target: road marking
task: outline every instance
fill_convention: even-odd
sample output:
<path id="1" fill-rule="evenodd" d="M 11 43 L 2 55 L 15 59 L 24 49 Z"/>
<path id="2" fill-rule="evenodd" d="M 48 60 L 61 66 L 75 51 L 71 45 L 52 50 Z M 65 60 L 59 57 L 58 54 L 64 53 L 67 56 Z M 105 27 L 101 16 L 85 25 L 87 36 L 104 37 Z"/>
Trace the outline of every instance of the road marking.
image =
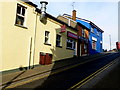
<path id="1" fill-rule="evenodd" d="M 71 90 L 79 88 L 89 81 L 102 72 L 108 68 L 116 62 L 117 62 L 117 61 L 120 57 L 117 58 L 109 63 L 98 70 L 87 77 L 81 81 L 69 88 L 68 90 Z"/>
<path id="2" fill-rule="evenodd" d="M 20 86 L 29 83 L 36 80 L 38 80 L 65 71 L 78 66 L 96 60 L 96 59 L 92 59 L 90 61 L 81 62 L 82 63 L 77 64 L 67 68 L 67 67 L 65 69 L 62 69 L 55 72 L 51 72 L 50 75 L 44 75 L 45 76 L 37 77 L 33 79 L 30 79 L 31 80 L 24 81 L 19 83 L 17 83 L 6 87 L 6 88 L 14 88 L 14 87 Z M 102 56 L 97 58 L 98 60 L 99 58 L 105 57 L 106 55 L 105 56 Z M 51 71 L 48 71 L 47 73 Z M 107 54 L 108 55 L 108 54 Z"/>

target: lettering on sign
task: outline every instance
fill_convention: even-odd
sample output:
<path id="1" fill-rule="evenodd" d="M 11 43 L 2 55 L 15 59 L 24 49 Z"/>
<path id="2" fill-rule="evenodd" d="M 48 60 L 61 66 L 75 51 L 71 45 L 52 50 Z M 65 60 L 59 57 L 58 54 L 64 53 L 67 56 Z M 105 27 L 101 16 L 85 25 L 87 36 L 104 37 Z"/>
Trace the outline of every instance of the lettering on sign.
<path id="1" fill-rule="evenodd" d="M 67 26 L 63 25 L 61 27 L 61 33 L 66 32 L 66 27 Z"/>
<path id="2" fill-rule="evenodd" d="M 68 31 L 68 37 L 75 38 L 73 39 L 78 39 L 78 36 L 75 34 Z"/>

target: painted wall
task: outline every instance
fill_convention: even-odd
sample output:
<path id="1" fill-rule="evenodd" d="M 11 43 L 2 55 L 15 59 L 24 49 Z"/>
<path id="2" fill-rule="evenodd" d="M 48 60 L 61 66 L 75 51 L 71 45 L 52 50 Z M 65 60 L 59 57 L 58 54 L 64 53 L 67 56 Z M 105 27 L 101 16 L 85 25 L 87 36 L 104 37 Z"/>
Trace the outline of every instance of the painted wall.
<path id="1" fill-rule="evenodd" d="M 0 5 L 2 9 L 1 13 L 2 15 L 2 28 L 1 26 L 2 34 L 2 39 L 3 37 L 2 42 L 2 69 L 1 71 L 13 69 L 18 68 L 21 66 L 28 66 L 29 64 L 29 57 L 33 58 L 33 50 L 34 44 L 32 41 L 32 48 L 31 50 L 32 52 L 30 57 L 30 45 L 31 37 L 33 41 L 34 40 L 34 36 L 35 22 L 35 16 L 37 16 L 33 13 L 35 9 L 31 6 L 22 2 L 19 2 L 16 0 L 13 2 L 4 2 L 0 3 L 2 5 Z M 25 23 L 25 26 L 26 28 L 19 27 L 15 25 L 16 17 L 17 3 L 18 3 L 25 6 L 27 9 L 26 8 L 25 21 L 26 19 Z"/>
<path id="2" fill-rule="evenodd" d="M 70 50 L 66 49 L 67 32 L 66 32 L 60 35 L 62 35 L 62 48 L 57 48 L 56 45 L 56 34 L 60 34 L 60 26 L 61 24 L 49 18 L 46 19 L 46 23 L 41 23 L 39 19 L 39 13 L 38 16 L 36 11 L 35 13 L 35 9 L 34 7 L 27 4 L 26 3 L 15 0 L 15 2 L 4 2 L 0 3 L 0 6 L 3 8 L 1 12 L 2 16 L 2 24 L 0 27 L 1 27 L 2 37 L 2 67 L 0 70 L 0 71 L 4 71 L 18 68 L 22 66 L 23 67 L 27 67 L 39 64 L 40 56 L 40 52 L 42 52 L 49 53 L 53 55 L 53 57 L 52 61 L 59 60 L 67 58 L 73 57 L 74 51 L 75 50 Z M 22 27 L 15 25 L 16 17 L 17 3 L 26 7 L 25 19 L 25 23 L 24 27 Z M 50 42 L 51 46 L 47 45 L 44 44 L 45 38 L 45 31 L 49 31 L 50 33 Z M 67 27 L 67 31 L 69 31 L 75 34 L 77 34 L 77 32 Z"/>
<path id="3" fill-rule="evenodd" d="M 101 48 L 102 38 L 102 33 L 98 30 L 95 28 L 94 29 L 94 33 L 90 31 L 90 35 L 89 40 L 90 44 L 89 42 L 89 52 L 90 54 L 94 54 L 102 52 L 102 46 Z M 96 50 L 93 50 L 92 47 L 92 37 L 96 38 L 97 42 L 96 40 Z M 98 31 L 99 35 L 98 37 L 97 33 Z"/>
<path id="4" fill-rule="evenodd" d="M 88 49 L 89 47 L 89 54 L 96 54 L 102 52 L 102 45 L 101 47 L 102 39 L 102 32 L 88 22 L 79 20 L 75 20 L 79 23 L 80 23 L 86 27 L 90 29 L 89 36 L 89 44 Z M 96 46 L 96 50 L 93 50 L 92 47 L 92 37 L 93 37 L 97 39 Z M 94 29 L 94 33 L 91 31 L 91 27 L 95 28 Z M 97 33 L 98 31 L 99 35 L 98 37 Z"/>
<path id="5" fill-rule="evenodd" d="M 40 52 L 49 53 L 53 55 L 53 57 L 52 61 L 60 60 L 63 59 L 73 57 L 74 51 L 75 50 L 70 50 L 66 49 L 67 33 L 68 30 L 69 31 L 76 34 L 78 33 L 69 28 L 68 27 L 66 32 L 62 33 L 59 33 L 61 29 L 59 28 L 61 28 L 60 25 L 63 25 L 49 18 L 46 19 L 47 22 L 45 24 L 40 21 L 39 18 L 39 14 L 37 17 L 37 24 L 38 22 L 37 27 L 36 37 L 35 52 L 35 64 L 39 64 L 40 56 Z M 50 45 L 46 45 L 44 44 L 45 38 L 45 31 L 49 31 L 50 32 L 50 36 L 49 39 L 50 37 L 50 41 L 51 47 Z M 57 34 L 61 35 L 62 39 L 62 48 L 58 47 L 56 47 L 56 36 Z"/>

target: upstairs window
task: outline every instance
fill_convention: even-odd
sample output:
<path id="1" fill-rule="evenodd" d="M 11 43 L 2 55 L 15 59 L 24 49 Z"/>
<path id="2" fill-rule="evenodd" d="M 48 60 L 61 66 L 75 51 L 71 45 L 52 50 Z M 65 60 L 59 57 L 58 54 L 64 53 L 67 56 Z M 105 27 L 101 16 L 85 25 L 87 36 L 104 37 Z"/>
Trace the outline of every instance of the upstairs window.
<path id="1" fill-rule="evenodd" d="M 85 37 L 85 29 L 82 29 L 82 37 Z"/>
<path id="2" fill-rule="evenodd" d="M 94 32 L 94 28 L 92 26 L 91 31 L 93 34 Z"/>
<path id="3" fill-rule="evenodd" d="M 96 50 L 96 41 L 92 40 L 92 49 Z"/>
<path id="4" fill-rule="evenodd" d="M 61 35 L 58 35 L 57 33 L 56 40 L 56 46 L 61 46 Z"/>
<path id="5" fill-rule="evenodd" d="M 49 34 L 50 32 L 49 31 L 45 31 L 45 44 L 49 44 Z"/>
<path id="6" fill-rule="evenodd" d="M 99 32 L 97 30 L 97 34 L 99 37 Z"/>
<path id="7" fill-rule="evenodd" d="M 17 7 L 16 22 L 14 23 L 21 26 L 24 26 L 25 18 L 25 14 L 26 8 L 23 6 L 18 4 Z"/>

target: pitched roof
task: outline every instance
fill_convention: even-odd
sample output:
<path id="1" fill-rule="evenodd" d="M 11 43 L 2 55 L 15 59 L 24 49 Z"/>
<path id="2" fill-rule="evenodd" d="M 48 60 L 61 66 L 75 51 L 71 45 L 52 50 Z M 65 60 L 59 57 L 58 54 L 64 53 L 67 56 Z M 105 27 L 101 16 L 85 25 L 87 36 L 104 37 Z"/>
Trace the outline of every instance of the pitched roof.
<path id="1" fill-rule="evenodd" d="M 69 21 L 70 19 L 70 24 L 72 27 L 77 29 L 77 25 L 81 25 L 80 26 L 87 29 L 88 31 L 89 29 L 90 28 L 86 27 L 80 23 L 78 23 L 78 22 L 73 20 L 68 17 L 64 16 L 59 16 L 57 17 L 60 21 L 61 20 L 67 24 L 69 25 Z"/>
<path id="2" fill-rule="evenodd" d="M 54 20 L 55 20 L 55 21 L 67 26 L 68 27 L 76 31 L 77 31 L 77 29 L 72 27 L 73 26 L 70 26 L 61 20 L 60 20 L 53 16 L 47 13 L 46 12 L 46 17 L 48 17 Z M 37 8 L 36 7 L 36 12 L 41 13 L 41 10 Z"/>
<path id="3" fill-rule="evenodd" d="M 96 25 L 92 22 L 88 20 L 77 17 L 76 16 L 76 21 L 80 23 L 90 29 L 90 26 L 88 25 L 91 25 L 98 29 L 99 31 L 103 32 L 105 32 Z M 64 14 L 62 15 L 72 19 L 72 16 L 67 14 Z"/>
<path id="4" fill-rule="evenodd" d="M 20 0 L 34 7 L 36 7 L 38 6 L 29 0 Z"/>

